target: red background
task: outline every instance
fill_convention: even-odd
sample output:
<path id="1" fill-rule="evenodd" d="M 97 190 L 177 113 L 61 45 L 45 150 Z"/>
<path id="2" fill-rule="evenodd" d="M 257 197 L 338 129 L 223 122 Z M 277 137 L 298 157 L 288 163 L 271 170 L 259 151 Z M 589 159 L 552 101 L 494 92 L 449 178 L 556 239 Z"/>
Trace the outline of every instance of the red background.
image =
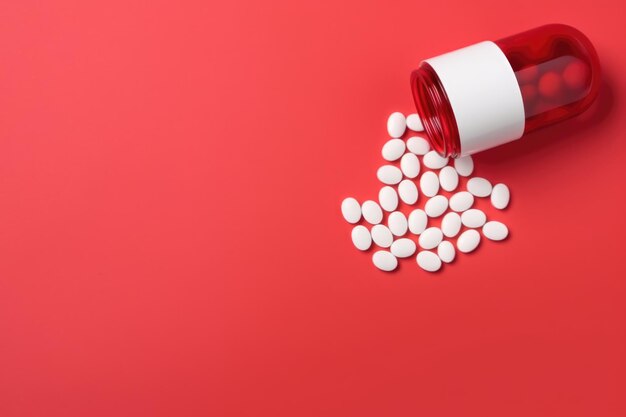
<path id="1" fill-rule="evenodd" d="M 2 1 L 0 15 L 0 416 L 17 416 L 619 416 L 626 415 L 626 290 L 624 184 L 626 63 L 623 1 L 571 2 L 553 0 L 404 2 L 322 1 L 19 1 Z M 508 242 L 484 242 L 476 253 L 462 257 L 439 274 L 427 275 L 408 259 L 394 275 L 376 271 L 368 255 L 355 251 L 338 207 L 343 197 L 375 198 L 380 185 L 375 178 L 389 112 L 413 110 L 407 77 L 421 59 L 485 39 L 496 39 L 548 22 L 568 23 L 582 29 L 597 46 L 607 80 L 597 104 L 586 116 L 476 157 L 476 174 L 509 184 L 514 198 L 508 210 L 497 214 L 512 230 Z"/>

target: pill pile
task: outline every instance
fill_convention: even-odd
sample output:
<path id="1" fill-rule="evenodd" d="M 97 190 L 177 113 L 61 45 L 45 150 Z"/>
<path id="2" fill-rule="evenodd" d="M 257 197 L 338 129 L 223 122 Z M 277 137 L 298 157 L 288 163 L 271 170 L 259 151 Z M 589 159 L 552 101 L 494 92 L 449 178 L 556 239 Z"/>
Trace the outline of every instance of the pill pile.
<path id="1" fill-rule="evenodd" d="M 372 260 L 376 267 L 384 271 L 394 271 L 398 266 L 398 259 L 415 257 L 418 266 L 426 271 L 433 272 L 440 270 L 443 263 L 450 263 L 455 259 L 457 251 L 461 253 L 470 253 L 480 245 L 481 235 L 494 242 L 506 239 L 509 233 L 506 225 L 498 221 L 488 221 L 485 212 L 477 208 L 473 208 L 478 199 L 488 199 L 495 209 L 502 210 L 508 206 L 510 198 L 509 188 L 503 183 L 493 184 L 485 178 L 473 176 L 474 164 L 471 156 L 452 159 L 442 157 L 432 149 L 423 135 L 423 126 L 417 113 L 405 117 L 401 112 L 395 112 L 388 117 L 387 128 L 390 138 L 381 149 L 382 156 L 386 163 L 377 170 L 377 178 L 382 184 L 377 201 L 367 200 L 360 203 L 353 197 L 345 198 L 341 204 L 341 212 L 347 222 L 354 225 L 351 234 L 352 241 L 357 250 L 368 251 L 374 246 L 379 248 L 373 251 Z M 402 139 L 408 129 L 411 133 L 407 140 Z M 464 181 L 466 189 L 461 189 Z"/>

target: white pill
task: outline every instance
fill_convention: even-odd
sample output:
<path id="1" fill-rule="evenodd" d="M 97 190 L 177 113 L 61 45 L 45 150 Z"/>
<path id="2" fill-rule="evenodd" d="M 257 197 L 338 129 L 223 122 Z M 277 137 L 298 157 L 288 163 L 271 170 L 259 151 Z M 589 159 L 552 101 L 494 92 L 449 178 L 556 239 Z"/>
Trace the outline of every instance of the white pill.
<path id="1" fill-rule="evenodd" d="M 429 217 L 434 218 L 441 216 L 448 208 L 448 200 L 445 196 L 437 195 L 428 200 L 425 205 L 424 210 Z"/>
<path id="2" fill-rule="evenodd" d="M 406 124 L 409 129 L 413 131 L 420 132 L 424 130 L 424 128 L 421 119 L 418 114 L 414 113 L 409 115 L 408 115 L 406 119 Z"/>
<path id="3" fill-rule="evenodd" d="M 442 241 L 437 248 L 437 253 L 439 257 L 443 262 L 448 263 L 452 262 L 454 260 L 456 252 L 453 244 L 449 241 Z"/>
<path id="4" fill-rule="evenodd" d="M 494 186 L 492 190 L 491 197 L 491 202 L 493 206 L 498 209 L 504 209 L 508 206 L 510 199 L 510 193 L 509 189 L 505 184 L 499 183 Z"/>
<path id="5" fill-rule="evenodd" d="M 402 212 L 396 211 L 389 214 L 388 220 L 388 226 L 393 235 L 398 236 L 402 236 L 407 233 L 408 223 L 406 217 Z"/>
<path id="6" fill-rule="evenodd" d="M 371 232 L 371 236 L 374 243 L 378 246 L 384 248 L 390 247 L 393 241 L 393 236 L 390 229 L 383 225 L 379 224 L 372 227 Z"/>
<path id="7" fill-rule="evenodd" d="M 458 175 L 456 171 L 453 167 L 449 166 L 444 166 L 439 173 L 439 181 L 442 189 L 449 192 L 454 191 L 458 185 L 459 181 Z"/>
<path id="8" fill-rule="evenodd" d="M 414 209 L 410 214 L 408 220 L 408 227 L 411 233 L 419 235 L 426 229 L 428 218 L 425 212 L 421 209 Z"/>
<path id="9" fill-rule="evenodd" d="M 395 166 L 391 165 L 384 165 L 378 169 L 377 174 L 377 178 L 383 183 L 389 185 L 394 185 L 398 183 L 402 180 L 402 173 L 400 169 Z"/>
<path id="10" fill-rule="evenodd" d="M 478 209 L 469 209 L 461 214 L 461 218 L 463 225 L 469 228 L 476 228 L 481 227 L 485 224 L 486 220 L 486 216 L 484 212 Z"/>
<path id="11" fill-rule="evenodd" d="M 460 230 L 462 225 L 461 218 L 458 213 L 452 212 L 448 212 L 443 218 L 441 223 L 441 227 L 443 234 L 447 237 L 451 238 L 457 235 Z"/>
<path id="12" fill-rule="evenodd" d="M 383 217 L 383 213 L 381 207 L 375 202 L 371 200 L 368 200 L 363 203 L 362 207 L 362 211 L 363 217 L 368 223 L 375 225 L 381 222 Z"/>
<path id="13" fill-rule="evenodd" d="M 423 173 L 420 179 L 420 188 L 423 194 L 428 197 L 432 197 L 438 194 L 439 188 L 439 182 L 436 172 L 428 171 Z"/>
<path id="14" fill-rule="evenodd" d="M 419 237 L 419 245 L 424 249 L 432 249 L 438 246 L 441 241 L 442 241 L 443 237 L 443 233 L 439 228 L 435 227 L 430 227 L 421 233 Z"/>
<path id="15" fill-rule="evenodd" d="M 351 235 L 352 241 L 356 248 L 360 250 L 364 251 L 370 248 L 372 241 L 371 235 L 369 231 L 365 226 L 361 225 L 357 225 L 352 229 Z"/>
<path id="16" fill-rule="evenodd" d="M 485 224 L 482 229 L 483 235 L 489 239 L 495 241 L 500 241 L 504 239 L 508 236 L 508 229 L 506 225 L 500 222 L 496 221 L 490 221 Z"/>
<path id="17" fill-rule="evenodd" d="M 350 197 L 343 200 L 341 206 L 341 211 L 344 218 L 347 222 L 352 224 L 356 223 L 360 220 L 361 216 L 361 207 L 356 199 Z"/>
<path id="18" fill-rule="evenodd" d="M 474 169 L 474 165 L 472 157 L 468 155 L 468 156 L 461 157 L 454 160 L 454 166 L 457 172 L 460 176 L 467 177 L 471 175 Z"/>
<path id="19" fill-rule="evenodd" d="M 399 258 L 405 258 L 413 255 L 416 250 L 416 246 L 415 242 L 410 239 L 406 238 L 402 238 L 393 242 L 390 248 L 391 253 L 395 256 Z"/>
<path id="20" fill-rule="evenodd" d="M 441 268 L 442 264 L 441 260 L 434 252 L 428 251 L 422 251 L 417 254 L 416 260 L 419 267 L 426 271 L 431 272 L 436 272 Z"/>
<path id="21" fill-rule="evenodd" d="M 467 253 L 471 252 L 476 249 L 480 242 L 480 234 L 475 229 L 471 229 L 463 232 L 459 237 L 457 241 L 457 247 L 459 251 L 463 253 Z"/>
<path id="22" fill-rule="evenodd" d="M 393 138 L 400 138 L 404 133 L 406 129 L 406 121 L 405 117 L 402 113 L 398 112 L 393 112 L 389 117 L 387 123 L 387 128 L 389 135 Z"/>
<path id="23" fill-rule="evenodd" d="M 398 196 L 396 191 L 393 187 L 389 186 L 383 186 L 379 192 L 379 202 L 381 206 L 384 210 L 389 212 L 393 211 L 397 208 L 398 204 Z"/>
<path id="24" fill-rule="evenodd" d="M 492 190 L 492 186 L 490 182 L 483 178 L 479 177 L 475 177 L 470 179 L 467 183 L 467 190 L 475 196 L 480 197 L 486 197 L 490 195 Z"/>
<path id="25" fill-rule="evenodd" d="M 384 159 L 388 161 L 394 161 L 400 158 L 404 154 L 406 146 L 404 141 L 400 139 L 392 139 L 384 144 L 381 152 Z"/>
<path id="26" fill-rule="evenodd" d="M 408 178 L 413 178 L 417 177 L 420 171 L 420 164 L 418 159 L 416 155 L 412 153 L 407 153 L 402 156 L 400 163 L 402 173 Z"/>
<path id="27" fill-rule="evenodd" d="M 473 205 L 474 201 L 474 196 L 470 193 L 466 191 L 463 191 L 456 193 L 450 198 L 449 205 L 452 210 L 457 212 L 461 212 L 467 210 Z"/>
<path id="28" fill-rule="evenodd" d="M 417 201 L 418 197 L 418 192 L 417 187 L 413 181 L 407 179 L 400 182 L 398 186 L 398 193 L 402 201 L 406 204 L 412 205 Z"/>
<path id="29" fill-rule="evenodd" d="M 398 263 L 397 259 L 391 252 L 381 250 L 374 253 L 372 259 L 375 266 L 381 270 L 387 272 L 392 271 L 397 268 Z"/>
<path id="30" fill-rule="evenodd" d="M 448 161 L 448 157 L 441 157 L 436 151 L 432 150 L 424 155 L 423 160 L 424 165 L 429 168 L 434 169 L 438 169 L 442 168 L 447 165 Z"/>
<path id="31" fill-rule="evenodd" d="M 417 136 L 413 136 L 407 140 L 407 144 L 406 145 L 409 151 L 417 155 L 424 155 L 430 151 L 430 144 L 425 138 Z"/>

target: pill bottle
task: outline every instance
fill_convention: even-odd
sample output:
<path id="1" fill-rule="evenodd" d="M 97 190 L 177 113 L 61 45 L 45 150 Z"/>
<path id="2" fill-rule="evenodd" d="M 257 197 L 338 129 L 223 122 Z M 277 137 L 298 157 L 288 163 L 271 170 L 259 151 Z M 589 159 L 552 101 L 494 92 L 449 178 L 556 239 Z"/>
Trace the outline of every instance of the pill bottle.
<path id="1" fill-rule="evenodd" d="M 495 41 L 485 41 L 425 60 L 411 74 L 411 87 L 417 110 L 433 148 L 443 156 L 457 157 L 471 154 L 518 139 L 532 131 L 578 115 L 589 107 L 598 95 L 600 83 L 600 65 L 596 51 L 587 37 L 575 28 L 560 24 L 550 24 Z"/>

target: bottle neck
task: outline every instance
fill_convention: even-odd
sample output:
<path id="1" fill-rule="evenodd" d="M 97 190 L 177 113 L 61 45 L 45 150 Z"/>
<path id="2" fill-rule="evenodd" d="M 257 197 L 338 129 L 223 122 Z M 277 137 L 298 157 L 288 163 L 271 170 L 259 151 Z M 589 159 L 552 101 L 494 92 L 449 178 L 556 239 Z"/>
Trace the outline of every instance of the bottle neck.
<path id="1" fill-rule="evenodd" d="M 460 157 L 460 137 L 455 117 L 449 100 L 438 76 L 431 66 L 424 62 L 411 74 L 411 85 L 413 96 L 418 112 L 433 148 L 441 155 L 447 157 Z"/>

